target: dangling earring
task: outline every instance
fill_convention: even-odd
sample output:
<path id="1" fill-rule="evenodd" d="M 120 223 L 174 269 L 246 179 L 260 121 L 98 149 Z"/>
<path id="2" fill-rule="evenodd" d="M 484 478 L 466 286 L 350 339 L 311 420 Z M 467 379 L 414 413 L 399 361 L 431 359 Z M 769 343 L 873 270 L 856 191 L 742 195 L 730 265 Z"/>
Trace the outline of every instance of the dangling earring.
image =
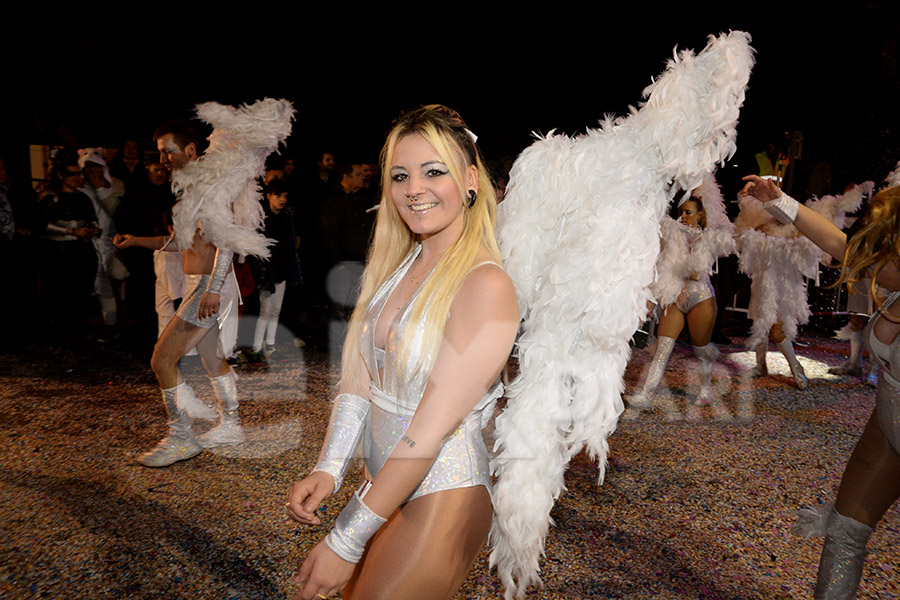
<path id="1" fill-rule="evenodd" d="M 465 200 L 465 206 L 469 209 L 473 207 L 477 199 L 477 195 L 476 190 L 470 189 L 467 196 Z"/>

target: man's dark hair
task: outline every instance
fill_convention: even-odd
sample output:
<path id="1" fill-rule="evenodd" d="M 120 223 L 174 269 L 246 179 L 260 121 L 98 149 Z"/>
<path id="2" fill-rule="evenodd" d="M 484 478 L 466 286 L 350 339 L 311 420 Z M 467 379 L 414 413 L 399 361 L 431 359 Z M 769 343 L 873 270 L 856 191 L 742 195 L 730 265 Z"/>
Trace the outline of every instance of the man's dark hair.
<path id="1" fill-rule="evenodd" d="M 358 161 L 352 162 L 342 163 L 337 166 L 335 170 L 335 174 L 339 183 L 345 175 L 351 175 L 354 166 L 359 166 L 361 167 L 363 163 Z"/>
<path id="2" fill-rule="evenodd" d="M 265 188 L 265 194 L 267 195 L 271 194 L 276 195 L 280 195 L 289 191 L 287 183 L 282 179 L 275 178 L 271 180 Z"/>
<path id="3" fill-rule="evenodd" d="M 173 139 L 180 149 L 184 150 L 190 143 L 194 143 L 198 156 L 203 154 L 206 150 L 208 146 L 207 136 L 201 129 L 200 124 L 194 121 L 186 119 L 170 119 L 159 125 L 153 135 L 154 142 L 167 134 L 171 134 Z"/>

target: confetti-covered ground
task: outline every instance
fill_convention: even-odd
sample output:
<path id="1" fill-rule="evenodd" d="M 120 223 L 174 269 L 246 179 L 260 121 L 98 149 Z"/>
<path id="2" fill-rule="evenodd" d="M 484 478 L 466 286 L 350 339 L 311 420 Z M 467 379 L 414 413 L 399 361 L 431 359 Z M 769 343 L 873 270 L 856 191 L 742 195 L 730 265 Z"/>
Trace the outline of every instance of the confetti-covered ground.
<path id="1" fill-rule="evenodd" d="M 76 351 L 27 346 L 0 356 L 0 532 L 0 598 L 133 599 L 284 599 L 290 597 L 290 577 L 308 551 L 323 535 L 326 527 L 300 528 L 285 517 L 283 506 L 289 486 L 312 467 L 324 432 L 334 376 L 322 355 L 295 350 L 289 343 L 279 347 L 266 368 L 239 365 L 242 418 L 250 440 L 243 446 L 214 450 L 164 469 L 147 469 L 133 460 L 165 434 L 164 414 L 146 358 L 121 347 L 84 346 Z M 845 343 L 801 337 L 798 352 L 812 383 L 807 391 L 796 390 L 780 352 L 769 352 L 770 377 L 754 380 L 745 376 L 754 358 L 740 346 L 724 346 L 714 374 L 720 403 L 700 410 L 688 408 L 697 384 L 694 356 L 688 345 L 679 343 L 670 361 L 656 411 L 624 414 L 613 437 L 606 483 L 597 487 L 597 467 L 582 454 L 573 461 L 566 477 L 567 489 L 555 507 L 542 570 L 545 589 L 530 591 L 528 598 L 646 598 L 761 599 L 810 598 L 821 541 L 799 539 L 788 533 L 794 509 L 832 499 L 846 460 L 874 404 L 874 393 L 862 379 L 828 376 L 827 367 L 841 362 Z M 900 511 L 894 506 L 871 539 L 861 598 L 900 598 Z M 500 598 L 503 591 L 483 552 L 458 598 Z M 637 350 L 626 374 L 629 392 L 635 389 L 649 360 L 649 350 Z M 210 400 L 211 390 L 197 362 L 185 365 L 186 377 L 201 397 Z M 340 511 L 352 484 L 324 505 L 328 522 Z"/>

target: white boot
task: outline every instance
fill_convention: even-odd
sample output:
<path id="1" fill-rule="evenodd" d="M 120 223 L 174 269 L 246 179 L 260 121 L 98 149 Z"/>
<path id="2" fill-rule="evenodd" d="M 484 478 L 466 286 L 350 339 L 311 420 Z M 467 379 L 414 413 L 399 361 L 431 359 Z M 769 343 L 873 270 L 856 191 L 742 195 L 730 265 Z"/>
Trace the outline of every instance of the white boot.
<path id="1" fill-rule="evenodd" d="M 193 420 L 184 408 L 179 408 L 178 395 L 194 394 L 184 382 L 174 388 L 162 389 L 162 395 L 164 404 L 168 417 L 169 435 L 165 438 L 154 448 L 138 457 L 138 462 L 149 467 L 162 467 L 170 465 L 175 462 L 192 458 L 201 452 L 202 448 L 197 442 L 191 432 L 191 427 Z"/>
<path id="2" fill-rule="evenodd" d="M 847 375 L 859 377 L 863 375 L 861 360 L 862 356 L 862 331 L 858 331 L 850 330 L 850 354 L 846 362 L 841 365 L 829 368 L 829 373 L 839 375 Z"/>
<path id="3" fill-rule="evenodd" d="M 652 408 L 652 397 L 653 393 L 660 382 L 665 371 L 666 365 L 675 345 L 675 339 L 664 336 L 659 336 L 655 353 L 646 379 L 642 390 L 637 394 L 628 398 L 629 405 L 635 408 L 644 409 Z"/>
<path id="4" fill-rule="evenodd" d="M 851 518 L 839 514 L 836 510 L 832 509 L 826 524 L 826 535 L 819 566 L 814 596 L 815 600 L 846 600 L 855 598 L 862 572 L 866 555 L 866 544 L 874 529 Z"/>
<path id="5" fill-rule="evenodd" d="M 756 366 L 748 373 L 752 377 L 764 377 L 768 375 L 766 359 L 768 347 L 768 341 L 765 341 L 755 348 L 756 360 Z"/>
<path id="6" fill-rule="evenodd" d="M 804 390 L 808 388 L 809 383 L 802 366 L 795 355 L 791 341 L 785 337 L 778 345 L 789 364 L 790 369 L 796 384 L 800 390 Z"/>
<path id="7" fill-rule="evenodd" d="M 237 397 L 237 393 L 234 374 L 230 371 L 224 375 L 210 379 L 217 401 L 218 410 L 221 416 L 221 423 L 196 439 L 203 448 L 212 448 L 220 445 L 239 444 L 246 441 L 246 435 L 241 425 L 238 412 L 239 404 Z"/>
<path id="8" fill-rule="evenodd" d="M 715 360 L 720 356 L 715 344 L 709 343 L 703 347 L 693 346 L 695 353 L 699 360 L 700 366 L 701 382 L 699 394 L 692 402 L 695 406 L 703 406 L 708 405 L 713 397 L 711 386 L 712 371 Z"/>

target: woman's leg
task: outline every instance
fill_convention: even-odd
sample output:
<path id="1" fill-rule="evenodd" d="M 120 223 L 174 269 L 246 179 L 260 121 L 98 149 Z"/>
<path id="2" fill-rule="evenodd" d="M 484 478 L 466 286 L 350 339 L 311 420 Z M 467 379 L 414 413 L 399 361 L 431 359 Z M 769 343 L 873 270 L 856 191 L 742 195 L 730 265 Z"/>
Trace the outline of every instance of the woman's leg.
<path id="1" fill-rule="evenodd" d="M 351 581 L 343 591 L 344 600 L 427 600 L 450 599 L 462 584 L 488 536 L 492 515 L 492 504 L 487 490 L 484 485 L 443 491 L 416 498 L 398 509 L 372 539 Z"/>
<path id="2" fill-rule="evenodd" d="M 272 297 L 272 303 L 270 308 L 270 312 L 266 329 L 266 337 L 265 341 L 267 347 L 275 345 L 277 328 L 279 320 L 280 312 L 283 303 L 286 287 L 286 281 L 275 284 L 275 292 Z"/>
<path id="3" fill-rule="evenodd" d="M 673 349 L 676 340 L 684 325 L 684 314 L 674 305 L 669 305 L 662 313 L 659 320 L 656 350 L 643 386 L 640 392 L 628 399 L 629 404 L 636 408 L 652 408 L 652 395 L 659 384 L 665 371 L 666 365 Z"/>
<path id="4" fill-rule="evenodd" d="M 826 535 L 818 572 L 815 599 L 826 599 L 853 598 L 861 576 L 866 554 L 866 543 L 876 524 L 900 495 L 900 457 L 879 427 L 877 414 L 874 410 L 853 452 L 843 474 L 834 508 L 826 522 Z"/>
<path id="5" fill-rule="evenodd" d="M 716 318 L 717 308 L 714 296 L 699 303 L 691 309 L 687 316 L 688 327 L 692 340 L 694 350 L 700 364 L 701 383 L 699 393 L 694 403 L 698 405 L 707 405 L 712 397 L 711 382 L 713 365 L 719 354 L 715 346 L 710 341 Z"/>
<path id="6" fill-rule="evenodd" d="M 252 352 L 261 352 L 267 325 L 272 311 L 271 306 L 275 295 L 265 290 L 261 290 L 259 297 L 260 299 L 259 314 L 256 324 L 252 348 Z"/>
<path id="7" fill-rule="evenodd" d="M 794 353 L 792 342 L 784 334 L 781 322 L 774 324 L 771 329 L 771 335 L 788 362 L 792 375 L 798 388 L 802 390 L 806 389 L 809 384 L 804 369 Z"/>

